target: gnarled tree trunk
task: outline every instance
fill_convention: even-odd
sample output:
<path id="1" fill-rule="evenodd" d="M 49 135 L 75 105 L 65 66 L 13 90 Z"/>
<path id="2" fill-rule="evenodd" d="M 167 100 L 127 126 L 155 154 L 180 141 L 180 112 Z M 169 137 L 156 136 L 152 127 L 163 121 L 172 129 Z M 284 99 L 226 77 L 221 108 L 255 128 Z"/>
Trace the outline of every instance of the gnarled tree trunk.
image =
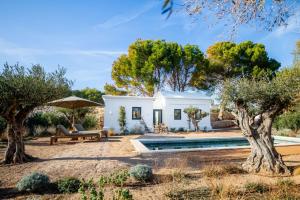
<path id="1" fill-rule="evenodd" d="M 218 115 L 218 120 L 220 120 L 220 121 L 224 119 L 225 105 L 223 101 L 221 99 L 220 105 L 220 109 Z"/>
<path id="2" fill-rule="evenodd" d="M 3 163 L 7 164 L 18 163 L 22 163 L 27 162 L 33 159 L 33 157 L 25 153 L 25 146 L 23 140 L 23 130 L 22 126 L 19 125 L 15 123 L 11 124 L 8 124 L 9 128 L 8 129 L 8 145 L 5 154 L 4 158 Z"/>
<path id="3" fill-rule="evenodd" d="M 239 124 L 244 136 L 246 137 L 250 144 L 251 148 L 251 153 L 247 159 L 245 163 L 243 163 L 243 167 L 246 171 L 253 172 L 262 172 L 276 174 L 282 173 L 283 174 L 290 174 L 290 171 L 284 163 L 280 154 L 276 150 L 274 146 L 274 142 L 271 133 L 272 123 L 274 119 L 274 114 L 275 110 L 264 113 L 260 115 L 257 119 L 253 118 L 250 118 L 245 108 L 239 107 L 238 110 L 238 116 Z"/>

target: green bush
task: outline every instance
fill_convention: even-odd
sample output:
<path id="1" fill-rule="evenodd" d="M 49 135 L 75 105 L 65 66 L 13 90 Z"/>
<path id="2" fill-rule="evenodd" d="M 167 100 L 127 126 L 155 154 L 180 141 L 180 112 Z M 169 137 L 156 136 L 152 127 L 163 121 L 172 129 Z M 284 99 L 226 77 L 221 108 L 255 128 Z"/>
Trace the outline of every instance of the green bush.
<path id="1" fill-rule="evenodd" d="M 40 192 L 43 191 L 45 189 L 50 185 L 49 178 L 48 176 L 41 173 L 35 172 L 32 173 L 23 177 L 22 178 L 17 184 L 16 186 L 19 191 Z"/>
<path id="2" fill-rule="evenodd" d="M 127 170 L 120 170 L 122 171 L 118 171 L 111 174 L 109 178 L 109 182 L 114 185 L 116 186 L 120 186 L 122 187 L 127 180 L 129 176 L 129 174 Z"/>
<path id="3" fill-rule="evenodd" d="M 126 189 L 120 188 L 122 189 L 118 189 L 115 191 L 115 195 L 113 199 L 116 200 L 133 200 L 133 199 L 132 195 L 128 189 Z"/>
<path id="4" fill-rule="evenodd" d="M 129 174 L 130 172 L 130 176 L 139 181 L 146 182 L 146 181 L 150 181 L 153 177 L 152 168 L 150 166 L 146 165 L 143 165 L 139 164 L 131 168 Z"/>
<path id="5" fill-rule="evenodd" d="M 186 130 L 182 127 L 181 127 L 176 130 L 179 132 L 184 132 Z"/>
<path id="6" fill-rule="evenodd" d="M 97 118 L 96 120 L 95 116 L 91 115 L 86 115 L 88 116 L 85 116 L 83 123 L 84 124 L 82 124 L 85 129 L 89 129 L 94 128 L 97 126 Z"/>
<path id="7" fill-rule="evenodd" d="M 64 193 L 74 193 L 78 192 L 78 191 L 80 187 L 81 181 L 79 179 L 70 177 L 71 178 L 65 178 L 57 181 L 57 185 L 59 192 Z"/>
<path id="8" fill-rule="evenodd" d="M 286 128 L 289 129 L 290 129 L 297 134 L 297 133 L 300 128 L 300 112 L 290 112 L 283 114 L 276 118 L 275 123 L 274 121 L 274 126 L 277 130 Z"/>
<path id="9" fill-rule="evenodd" d="M 35 135 L 37 134 L 35 128 L 39 126 L 42 127 L 46 128 L 45 129 L 42 133 L 43 134 L 47 133 L 47 131 L 48 127 L 53 126 L 55 127 L 60 124 L 66 126 L 64 127 L 69 128 L 70 126 L 70 124 L 66 118 L 67 117 L 65 117 L 61 115 L 56 112 L 37 112 L 28 117 L 26 121 L 26 125 L 29 129 L 29 131 L 31 135 Z"/>
<path id="10" fill-rule="evenodd" d="M 170 132 L 176 132 L 176 128 L 170 128 Z"/>

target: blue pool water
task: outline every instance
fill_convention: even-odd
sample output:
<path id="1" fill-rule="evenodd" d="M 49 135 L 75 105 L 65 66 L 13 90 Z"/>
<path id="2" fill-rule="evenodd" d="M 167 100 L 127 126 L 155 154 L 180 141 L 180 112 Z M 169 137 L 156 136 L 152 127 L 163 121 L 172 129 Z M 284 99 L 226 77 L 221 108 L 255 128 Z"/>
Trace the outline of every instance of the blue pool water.
<path id="1" fill-rule="evenodd" d="M 238 138 L 220 138 L 198 139 L 186 139 L 162 140 L 155 140 L 141 141 L 143 145 L 149 149 L 150 150 L 159 150 L 186 149 L 203 148 L 224 147 L 242 147 L 249 146 L 249 143 L 246 138 L 240 138 L 242 137 Z M 275 139 L 273 144 L 288 143 L 292 144 L 295 143 L 299 143 L 297 142 Z"/>

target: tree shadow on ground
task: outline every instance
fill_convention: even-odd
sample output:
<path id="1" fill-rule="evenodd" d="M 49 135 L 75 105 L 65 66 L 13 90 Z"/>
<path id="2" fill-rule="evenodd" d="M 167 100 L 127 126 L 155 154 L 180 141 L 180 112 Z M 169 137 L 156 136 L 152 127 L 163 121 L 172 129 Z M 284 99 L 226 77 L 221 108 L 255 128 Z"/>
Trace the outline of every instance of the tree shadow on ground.
<path id="1" fill-rule="evenodd" d="M 40 159 L 35 162 L 45 162 L 58 160 L 61 161 L 70 161 L 74 160 L 89 161 L 117 161 L 128 164 L 128 165 L 145 164 L 152 166 L 154 169 L 167 168 L 189 168 L 198 169 L 209 164 L 240 163 L 245 161 L 246 156 L 238 156 L 232 155 L 230 151 L 224 155 L 224 152 L 217 152 L 217 151 L 212 154 L 207 154 L 205 156 L 193 153 L 189 154 L 188 152 L 184 153 L 170 153 L 155 155 L 144 156 L 140 155 L 132 156 L 120 156 L 102 157 L 98 156 L 94 157 L 62 157 L 56 158 Z"/>
<path id="2" fill-rule="evenodd" d="M 0 188 L 0 199 L 15 199 L 22 196 L 22 197 L 27 196 L 35 195 L 52 194 L 60 194 L 57 188 L 54 183 L 50 183 L 49 187 L 47 189 L 43 189 L 42 192 L 33 193 L 27 192 L 21 192 L 19 191 L 15 188 L 14 187 Z"/>

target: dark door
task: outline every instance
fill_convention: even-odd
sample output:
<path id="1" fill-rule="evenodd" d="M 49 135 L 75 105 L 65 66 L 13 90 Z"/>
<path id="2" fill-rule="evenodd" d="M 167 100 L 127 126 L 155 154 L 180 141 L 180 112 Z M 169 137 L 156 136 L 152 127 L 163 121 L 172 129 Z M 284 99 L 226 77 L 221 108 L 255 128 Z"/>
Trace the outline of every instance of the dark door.
<path id="1" fill-rule="evenodd" d="M 162 110 L 160 109 L 154 109 L 153 112 L 153 123 L 154 125 L 158 125 L 158 124 L 162 123 Z"/>

